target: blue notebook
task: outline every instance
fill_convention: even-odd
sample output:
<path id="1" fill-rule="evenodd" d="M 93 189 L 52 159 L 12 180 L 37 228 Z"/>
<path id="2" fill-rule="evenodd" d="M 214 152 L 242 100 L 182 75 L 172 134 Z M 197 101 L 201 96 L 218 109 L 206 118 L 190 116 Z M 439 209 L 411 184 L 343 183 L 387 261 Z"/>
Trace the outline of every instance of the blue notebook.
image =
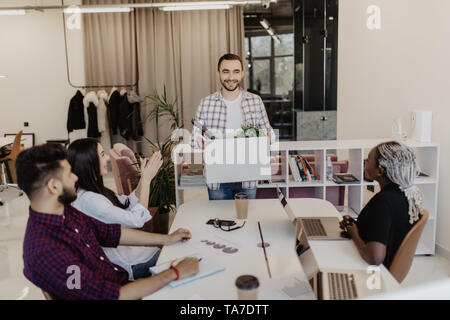
<path id="1" fill-rule="evenodd" d="M 178 287 L 191 282 L 214 275 L 225 270 L 225 267 L 218 264 L 208 257 L 203 256 L 198 254 L 196 255 L 192 255 L 187 257 L 195 257 L 199 259 L 202 258 L 202 259 L 199 263 L 199 272 L 195 275 L 183 279 L 171 281 L 168 285 L 173 288 Z M 157 274 L 168 269 L 172 261 L 164 263 L 149 268 L 152 275 Z M 173 262 L 175 265 L 179 262 L 185 258 L 185 257 L 174 260 Z"/>

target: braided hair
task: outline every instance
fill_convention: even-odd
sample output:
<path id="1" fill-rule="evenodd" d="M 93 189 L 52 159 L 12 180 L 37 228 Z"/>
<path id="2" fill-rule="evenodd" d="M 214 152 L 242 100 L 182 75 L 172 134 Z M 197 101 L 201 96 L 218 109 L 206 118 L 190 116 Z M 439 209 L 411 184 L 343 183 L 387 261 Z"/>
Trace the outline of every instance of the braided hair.
<path id="1" fill-rule="evenodd" d="M 400 189 L 405 195 L 408 201 L 409 207 L 409 223 L 412 224 L 419 219 L 419 215 L 422 211 L 423 199 L 420 189 L 414 185 L 415 179 L 419 174 L 420 170 L 418 162 L 414 153 L 410 148 L 396 141 L 391 141 L 389 142 L 381 143 L 376 148 L 376 155 L 378 166 L 385 174 L 390 181 L 398 185 Z"/>

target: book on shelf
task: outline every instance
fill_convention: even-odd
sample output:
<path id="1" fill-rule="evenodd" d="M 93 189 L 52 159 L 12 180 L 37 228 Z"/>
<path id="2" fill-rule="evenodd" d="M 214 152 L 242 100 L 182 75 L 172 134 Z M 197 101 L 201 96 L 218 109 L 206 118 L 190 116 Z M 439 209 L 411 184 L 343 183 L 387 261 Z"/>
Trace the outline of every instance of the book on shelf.
<path id="1" fill-rule="evenodd" d="M 295 159 L 299 170 L 302 181 L 307 181 L 305 171 L 304 173 L 303 167 L 301 163 L 299 158 L 297 156 Z"/>
<path id="2" fill-rule="evenodd" d="M 304 159 L 301 155 L 299 158 L 299 159 L 302 166 L 303 171 L 305 174 L 306 181 L 311 181 L 310 176 L 310 174 L 308 174 L 308 171 L 305 164 Z"/>
<path id="3" fill-rule="evenodd" d="M 291 156 L 289 159 L 289 166 L 292 173 L 293 179 L 297 182 L 315 181 L 320 180 L 320 176 L 316 172 L 309 162 L 307 161 L 305 157 L 301 156 Z"/>
<path id="4" fill-rule="evenodd" d="M 320 176 L 319 176 L 311 165 L 306 158 L 303 158 L 304 161 L 307 167 L 307 168 L 314 180 L 320 180 Z"/>
<path id="5" fill-rule="evenodd" d="M 290 157 L 289 161 L 289 165 L 292 173 L 292 175 L 295 181 L 298 182 L 302 181 L 302 179 L 300 175 L 296 160 L 294 157 Z"/>
<path id="6" fill-rule="evenodd" d="M 340 184 L 345 183 L 358 183 L 359 181 L 358 179 L 351 174 L 349 173 L 334 173 L 332 177 L 333 182 Z"/>

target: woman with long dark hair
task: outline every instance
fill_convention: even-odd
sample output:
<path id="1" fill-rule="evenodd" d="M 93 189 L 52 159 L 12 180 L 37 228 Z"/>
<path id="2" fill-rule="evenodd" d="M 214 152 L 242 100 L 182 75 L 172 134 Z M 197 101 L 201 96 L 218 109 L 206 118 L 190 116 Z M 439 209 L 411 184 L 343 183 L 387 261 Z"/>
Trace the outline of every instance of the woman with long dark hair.
<path id="1" fill-rule="evenodd" d="M 68 150 L 68 159 L 72 168 L 72 172 L 78 176 L 77 186 L 77 199 L 71 204 L 74 208 L 102 222 L 110 224 L 119 224 L 126 227 L 135 228 L 140 228 L 152 218 L 147 208 L 151 181 L 157 173 L 162 164 L 161 154 L 157 152 L 149 159 L 141 159 L 141 176 L 138 186 L 129 196 L 115 194 L 112 190 L 104 186 L 103 177 L 107 172 L 107 162 L 110 158 L 104 151 L 100 143 L 94 139 L 88 138 L 77 140 L 71 143 Z M 130 281 L 150 275 L 148 269 L 156 263 L 160 251 L 159 247 L 130 247 L 120 246 L 116 248 L 103 248 L 109 260 L 127 270 L 130 276 Z"/>

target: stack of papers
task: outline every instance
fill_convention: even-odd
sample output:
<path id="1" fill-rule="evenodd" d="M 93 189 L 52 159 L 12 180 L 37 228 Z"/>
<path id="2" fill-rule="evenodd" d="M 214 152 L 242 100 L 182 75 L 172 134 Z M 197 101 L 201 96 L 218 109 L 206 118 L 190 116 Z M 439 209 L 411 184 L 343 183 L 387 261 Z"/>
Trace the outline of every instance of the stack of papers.
<path id="1" fill-rule="evenodd" d="M 205 180 L 203 176 L 204 175 L 185 175 L 183 174 L 180 178 L 180 186 L 184 186 L 201 185 L 205 184 Z"/>
<path id="2" fill-rule="evenodd" d="M 180 179 L 180 186 L 193 186 L 204 185 L 205 183 L 205 179 L 203 175 L 203 170 L 202 166 L 196 165 L 191 165 L 189 168 L 183 169 Z"/>

